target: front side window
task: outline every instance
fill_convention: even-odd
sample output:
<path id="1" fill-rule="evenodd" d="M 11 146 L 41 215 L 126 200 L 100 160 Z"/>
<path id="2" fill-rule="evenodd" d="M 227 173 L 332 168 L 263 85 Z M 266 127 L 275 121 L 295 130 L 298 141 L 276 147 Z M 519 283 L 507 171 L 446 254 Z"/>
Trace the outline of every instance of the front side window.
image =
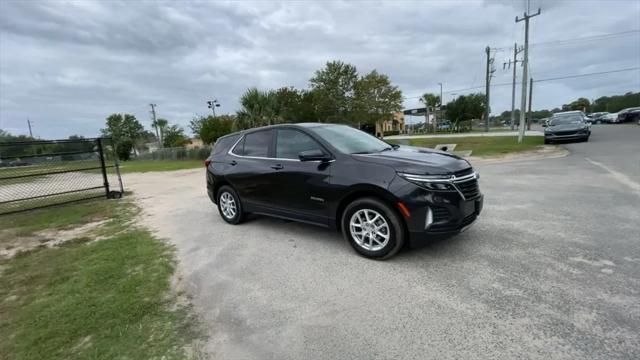
<path id="1" fill-rule="evenodd" d="M 309 136 L 299 131 L 288 129 L 277 130 L 276 153 L 276 158 L 291 159 L 298 159 L 300 152 L 311 150 L 322 150 L 322 147 L 314 140 Z"/>
<path id="2" fill-rule="evenodd" d="M 269 146 L 271 142 L 271 131 L 260 131 L 247 134 L 242 142 L 237 145 L 240 145 L 243 143 L 243 149 L 238 149 L 238 146 L 234 149 L 234 154 L 246 156 L 261 157 L 268 157 Z"/>

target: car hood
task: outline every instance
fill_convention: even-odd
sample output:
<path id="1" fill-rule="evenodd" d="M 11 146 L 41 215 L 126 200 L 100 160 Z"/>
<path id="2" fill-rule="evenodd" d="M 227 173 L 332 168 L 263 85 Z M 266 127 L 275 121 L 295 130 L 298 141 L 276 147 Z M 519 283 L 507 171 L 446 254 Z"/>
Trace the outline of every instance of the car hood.
<path id="1" fill-rule="evenodd" d="M 572 123 L 568 124 L 561 124 L 547 127 L 551 131 L 575 131 L 580 130 L 588 127 L 584 124 L 576 123 Z"/>
<path id="2" fill-rule="evenodd" d="M 457 172 L 471 168 L 469 162 L 455 155 L 448 153 L 420 147 L 405 146 L 401 146 L 396 149 L 370 154 L 363 154 L 353 155 L 355 159 L 366 162 L 370 162 L 393 167 L 396 171 L 424 175 L 430 175 L 453 174 Z"/>

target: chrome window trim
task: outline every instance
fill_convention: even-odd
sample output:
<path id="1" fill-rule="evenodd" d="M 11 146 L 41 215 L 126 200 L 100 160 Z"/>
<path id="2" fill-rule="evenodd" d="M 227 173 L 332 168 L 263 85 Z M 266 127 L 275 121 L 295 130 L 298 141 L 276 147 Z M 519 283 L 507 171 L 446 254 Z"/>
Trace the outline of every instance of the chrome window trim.
<path id="1" fill-rule="evenodd" d="M 247 134 L 243 134 L 230 148 L 227 153 L 229 155 L 240 158 L 254 159 L 265 160 L 276 160 L 283 161 L 304 162 L 299 159 L 280 158 L 272 157 L 264 157 L 250 156 L 240 155 L 233 153 L 233 150 L 241 140 L 243 140 L 246 135 Z M 322 162 L 321 160 L 309 160 L 311 161 L 304 161 L 308 163 Z M 331 159 L 325 163 L 330 163 L 335 161 L 335 159 Z"/>

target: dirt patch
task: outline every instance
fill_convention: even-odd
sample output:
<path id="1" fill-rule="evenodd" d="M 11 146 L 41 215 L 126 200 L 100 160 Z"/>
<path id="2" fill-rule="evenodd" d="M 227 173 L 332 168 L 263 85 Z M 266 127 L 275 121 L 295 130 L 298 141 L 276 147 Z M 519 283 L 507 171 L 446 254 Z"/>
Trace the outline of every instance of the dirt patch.
<path id="1" fill-rule="evenodd" d="M 98 228 L 107 222 L 107 220 L 91 222 L 71 229 L 59 230 L 46 230 L 37 232 L 30 236 L 17 236 L 10 230 L 1 231 L 0 236 L 3 240 L 0 250 L 0 258 L 10 258 L 22 252 L 29 251 L 42 246 L 49 247 L 53 247 L 78 238 L 85 237 Z"/>
<path id="2" fill-rule="evenodd" d="M 517 153 L 508 154 L 494 157 L 476 157 L 472 156 L 465 158 L 473 163 L 485 164 L 492 163 L 498 163 L 520 161 L 539 160 L 543 159 L 565 157 L 571 153 L 564 147 L 557 145 L 544 145 L 538 149 Z"/>

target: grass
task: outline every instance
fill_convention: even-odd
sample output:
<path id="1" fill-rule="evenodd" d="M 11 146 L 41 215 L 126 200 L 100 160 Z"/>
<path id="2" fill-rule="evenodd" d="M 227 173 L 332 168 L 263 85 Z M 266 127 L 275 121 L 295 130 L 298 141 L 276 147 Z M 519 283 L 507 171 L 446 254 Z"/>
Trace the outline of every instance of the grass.
<path id="1" fill-rule="evenodd" d="M 171 171 L 204 167 L 202 160 L 132 160 L 128 161 L 124 161 L 120 163 L 120 169 L 121 173 L 141 172 L 162 171 Z"/>
<path id="2" fill-rule="evenodd" d="M 458 151 L 472 150 L 472 156 L 488 157 L 520 152 L 536 149 L 543 145 L 544 138 L 540 136 L 535 136 L 525 137 L 522 144 L 517 144 L 517 137 L 504 136 L 486 137 L 470 137 L 460 137 L 446 138 L 448 137 L 410 139 L 408 143 L 412 146 L 416 146 L 432 148 L 439 144 L 457 144 L 455 150 Z"/>
<path id="3" fill-rule="evenodd" d="M 184 358 L 184 346 L 195 334 L 189 322 L 189 315 L 184 306 L 178 306 L 169 282 L 174 270 L 173 251 L 167 244 L 154 238 L 149 231 L 132 225 L 130 220 L 137 212 L 137 208 L 124 200 L 116 201 L 101 200 L 39 210 L 0 218 L 0 226 L 9 226 L 24 234 L 46 228 L 67 228 L 101 218 L 111 219 L 98 232 L 53 248 L 40 248 L 0 261 L 0 359 L 111 359 L 116 358 L 139 359 L 159 358 L 168 359 Z M 98 241 L 89 241 L 99 234 L 108 237 Z"/>
<path id="4" fill-rule="evenodd" d="M 119 207 L 114 206 L 114 201 L 98 200 L 100 201 L 91 201 L 58 206 L 50 208 L 38 209 L 23 213 L 18 213 L 0 216 L 0 229 L 11 232 L 14 236 L 31 236 L 33 233 L 44 230 L 61 230 L 91 222 L 114 217 Z"/>

